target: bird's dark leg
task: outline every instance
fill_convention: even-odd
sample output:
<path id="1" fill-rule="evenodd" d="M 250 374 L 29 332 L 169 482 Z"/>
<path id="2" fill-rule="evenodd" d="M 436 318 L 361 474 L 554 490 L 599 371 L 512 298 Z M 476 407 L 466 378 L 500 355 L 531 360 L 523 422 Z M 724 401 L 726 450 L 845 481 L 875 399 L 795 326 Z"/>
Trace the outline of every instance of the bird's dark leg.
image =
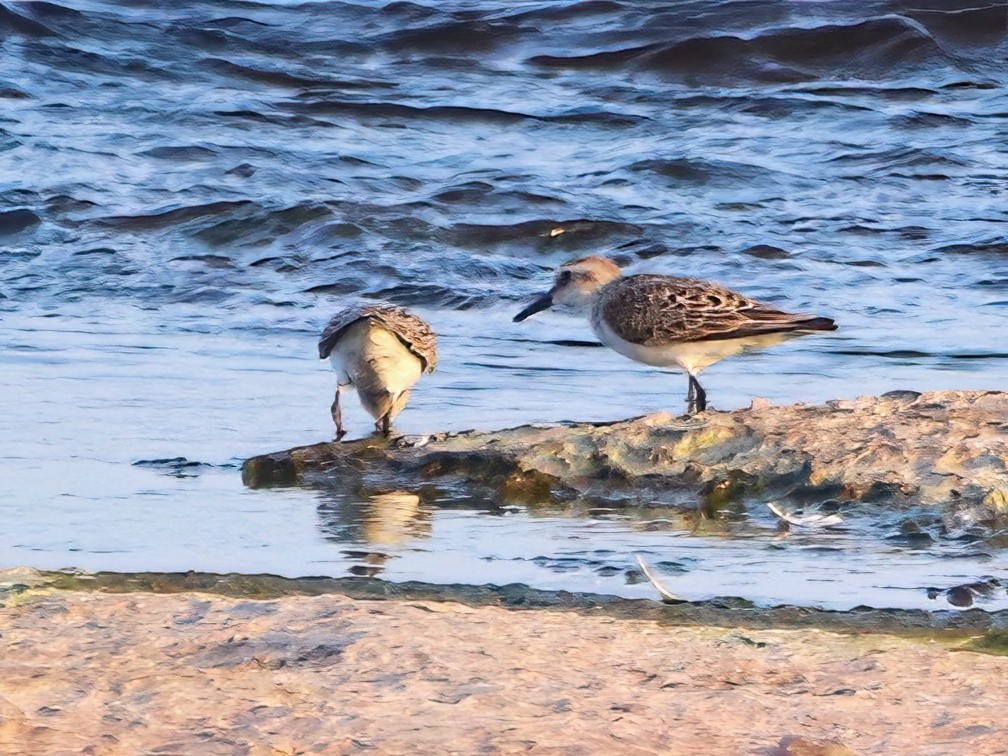
<path id="1" fill-rule="evenodd" d="M 695 399 L 694 382 L 692 375 L 688 374 L 688 391 L 687 398 L 688 412 L 692 413 L 694 410 Z"/>
<path id="2" fill-rule="evenodd" d="M 691 412 L 699 413 L 705 411 L 707 406 L 706 399 L 706 392 L 700 385 L 696 378 L 691 373 L 690 378 L 690 388 L 692 393 L 694 393 L 694 400 L 691 404 Z"/>
<path id="3" fill-rule="evenodd" d="M 331 415 L 337 430 L 335 440 L 339 441 L 345 436 L 346 432 L 343 428 L 341 406 L 341 387 L 337 384 L 334 401 L 331 406 Z"/>
<path id="4" fill-rule="evenodd" d="M 390 430 L 391 422 L 390 413 L 386 413 L 380 420 L 380 431 L 387 439 L 390 435 Z"/>

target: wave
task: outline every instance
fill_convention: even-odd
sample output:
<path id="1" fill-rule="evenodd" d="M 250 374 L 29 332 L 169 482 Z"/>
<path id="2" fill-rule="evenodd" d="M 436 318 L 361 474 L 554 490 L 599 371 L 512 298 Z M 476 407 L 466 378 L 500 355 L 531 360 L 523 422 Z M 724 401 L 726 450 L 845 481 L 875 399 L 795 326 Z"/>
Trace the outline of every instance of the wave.
<path id="1" fill-rule="evenodd" d="M 53 70 L 86 75 L 106 76 L 129 80 L 150 81 L 173 80 L 179 78 L 172 70 L 154 64 L 148 59 L 104 51 L 100 53 L 66 44 L 34 40 L 23 47 L 25 57 L 35 65 L 47 67 Z"/>
<path id="2" fill-rule="evenodd" d="M 52 37 L 57 36 L 55 31 L 40 23 L 25 16 L 20 15 L 11 10 L 4 5 L 0 4 L 0 39 L 12 35 L 21 35 L 36 38 Z"/>
<path id="3" fill-rule="evenodd" d="M 523 207 L 568 204 L 559 197 L 534 192 L 515 190 L 501 190 L 489 183 L 481 181 L 463 183 L 439 190 L 431 199 L 438 202 L 451 205 L 475 205 L 500 209 L 506 207 Z"/>
<path id="4" fill-rule="evenodd" d="M 631 7 L 626 4 L 609 0 L 584 0 L 568 4 L 542 7 L 513 14 L 508 18 L 513 21 L 541 23 L 546 22 L 573 22 L 594 19 L 599 16 L 609 16 L 623 14 Z"/>
<path id="5" fill-rule="evenodd" d="M 904 147 L 881 150 L 861 150 L 854 152 L 845 152 L 830 158 L 829 162 L 855 168 L 860 172 L 874 173 L 887 172 L 900 168 L 931 168 L 936 167 L 960 169 L 968 167 L 971 161 L 948 152 L 908 147 Z"/>
<path id="6" fill-rule="evenodd" d="M 361 90 L 394 88 L 393 84 L 376 80 L 352 79 L 339 79 L 291 73 L 286 71 L 265 69 L 237 63 L 225 59 L 211 57 L 200 60 L 201 65 L 217 73 L 227 76 L 274 86 L 298 89 L 316 89 Z"/>
<path id="7" fill-rule="evenodd" d="M 974 122 L 969 118 L 940 113 L 926 112 L 914 112 L 893 117 L 889 123 L 898 128 L 910 129 L 939 128 L 950 126 L 961 127 L 969 126 Z"/>
<path id="8" fill-rule="evenodd" d="M 204 255 L 185 255 L 172 258 L 167 262 L 191 262 L 200 263 L 210 268 L 220 269 L 233 268 L 235 267 L 233 260 L 229 257 L 221 255 L 202 254 Z"/>
<path id="9" fill-rule="evenodd" d="M 1004 2 L 979 3 L 974 0 L 962 0 L 938 3 L 938 7 L 927 8 L 915 0 L 897 0 L 896 5 L 899 13 L 918 22 L 943 43 L 968 47 L 997 45 L 1008 39 L 1008 21 Z"/>
<path id="10" fill-rule="evenodd" d="M 235 245 L 259 246 L 273 243 L 306 226 L 311 227 L 320 238 L 332 237 L 342 239 L 349 238 L 360 230 L 346 223 L 326 224 L 335 211 L 324 203 L 306 202 L 280 208 L 265 208 L 256 202 L 240 200 L 191 205 L 148 214 L 108 216 L 92 220 L 95 226 L 131 233 L 158 232 L 180 233 L 211 247 L 227 247 Z M 199 259 L 199 255 L 174 259 Z"/>
<path id="11" fill-rule="evenodd" d="M 666 75 L 689 76 L 722 80 L 739 79 L 773 82 L 797 82 L 841 74 L 872 78 L 886 78 L 912 65 L 937 59 L 952 60 L 924 26 L 910 19 L 899 16 L 885 16 L 850 24 L 830 24 L 808 28 L 789 27 L 765 31 L 748 38 L 731 35 L 705 35 L 669 42 L 657 42 L 628 48 L 570 57 L 543 55 L 531 57 L 531 62 L 539 66 L 560 68 L 635 69 Z"/>
<path id="12" fill-rule="evenodd" d="M 10 186 L 0 193 L 1 286 L 58 307 L 56 291 L 84 295 L 223 302 L 236 308 L 264 301 L 310 306 L 316 297 L 362 295 L 444 307 L 489 306 L 520 281 L 569 256 L 601 252 L 631 264 L 654 258 L 653 268 L 730 279 L 741 261 L 764 289 L 825 289 L 816 277 L 827 263 L 839 308 L 863 306 L 852 286 L 859 265 L 876 264 L 880 280 L 915 265 L 925 280 L 969 268 L 966 278 L 1003 281 L 1003 211 L 996 191 L 1005 171 L 1000 132 L 1004 118 L 1006 32 L 994 6 L 957 0 L 867 0 L 863 3 L 807 3 L 718 0 L 652 4 L 613 0 L 520 4 L 491 0 L 463 4 L 316 2 L 77 0 L 72 4 L 0 1 L 0 44 L 19 53 L 0 58 L 0 147 Z M 894 288 L 896 298 L 921 296 L 916 283 Z M 24 262 L 41 253 L 46 267 Z"/>
<path id="13" fill-rule="evenodd" d="M 653 173 L 677 182 L 704 184 L 711 182 L 747 182 L 759 179 L 766 180 L 772 176 L 773 171 L 754 165 L 727 161 L 701 160 L 686 158 L 652 158 L 633 163 L 627 168 L 634 172 Z"/>
<path id="14" fill-rule="evenodd" d="M 934 249 L 935 253 L 944 255 L 951 254 L 963 254 L 1008 255 L 1008 239 L 1002 239 L 984 242 L 955 244 L 947 245 Z"/>
<path id="15" fill-rule="evenodd" d="M 197 146 L 159 146 L 142 151 L 136 154 L 145 157 L 149 157 L 157 159 L 184 162 L 210 160 L 217 156 L 217 152 L 208 148 Z"/>
<path id="16" fill-rule="evenodd" d="M 16 88 L 12 86 L 0 86 L 0 99 L 22 100 L 31 99 L 32 96 L 28 93 Z M 0 133 L 4 133 L 1 130 Z"/>
<path id="17" fill-rule="evenodd" d="M 327 128 L 334 125 L 327 121 L 300 115 L 286 115 L 266 112 L 250 109 L 240 109 L 238 110 L 216 110 L 212 112 L 213 116 L 221 118 L 242 120 L 285 127 L 314 127 Z"/>
<path id="18" fill-rule="evenodd" d="M 232 216 L 257 207 L 256 203 L 247 200 L 220 201 L 203 204 L 185 206 L 148 214 L 110 216 L 98 219 L 94 222 L 100 225 L 130 231 L 157 230 L 185 224 L 195 221 L 218 218 L 225 215 Z"/>
<path id="19" fill-rule="evenodd" d="M 28 229 L 41 223 L 42 219 L 34 212 L 30 210 L 21 208 L 7 211 L 0 211 L 0 236 L 15 234 Z"/>
<path id="20" fill-rule="evenodd" d="M 359 119 L 374 118 L 436 119 L 468 123 L 511 124 L 532 121 L 573 124 L 592 124 L 610 126 L 631 126 L 651 120 L 644 116 L 595 110 L 581 110 L 542 115 L 485 107 L 458 105 L 440 105 L 418 106 L 391 102 L 355 101 L 327 99 L 313 102 L 296 102 L 279 105 L 299 112 L 326 115 L 344 115 Z"/>
<path id="21" fill-rule="evenodd" d="M 8 132 L 0 128 L 0 154 L 15 149 L 23 144 L 23 142 L 15 138 Z"/>
<path id="22" fill-rule="evenodd" d="M 634 238 L 640 235 L 642 228 L 634 224 L 604 220 L 573 219 L 569 220 L 534 220 L 511 224 L 484 224 L 462 223 L 454 225 L 442 234 L 442 238 L 453 245 L 478 249 L 487 246 L 517 244 L 552 244 L 563 247 L 576 246 L 606 240 L 625 238 Z"/>
<path id="23" fill-rule="evenodd" d="M 399 30 L 383 35 L 380 39 L 383 45 L 398 51 L 405 50 L 444 53 L 473 53 L 490 50 L 515 42 L 522 33 L 533 34 L 539 33 L 532 28 L 520 29 L 510 24 L 505 24 L 479 19 L 458 19 L 421 27 Z"/>

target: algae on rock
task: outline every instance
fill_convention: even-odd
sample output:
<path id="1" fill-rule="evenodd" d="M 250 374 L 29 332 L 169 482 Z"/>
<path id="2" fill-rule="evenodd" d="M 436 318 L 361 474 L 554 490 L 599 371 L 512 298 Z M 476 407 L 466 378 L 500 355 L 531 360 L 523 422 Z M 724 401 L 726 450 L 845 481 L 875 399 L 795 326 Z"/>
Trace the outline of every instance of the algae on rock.
<path id="1" fill-rule="evenodd" d="M 978 506 L 994 517 L 1008 510 L 1008 392 L 952 391 L 924 393 L 901 391 L 881 396 L 832 401 L 822 405 L 773 406 L 764 402 L 733 412 L 709 411 L 696 417 L 676 417 L 661 413 L 614 423 L 525 426 L 506 430 L 435 434 L 419 440 L 404 438 L 390 442 L 374 438 L 342 443 L 321 443 L 251 458 L 243 465 L 243 479 L 249 486 L 325 483 L 399 487 L 434 482 L 449 482 L 490 489 L 504 501 L 542 501 L 580 495 L 629 495 L 658 490 L 697 502 L 697 497 L 718 503 L 747 496 L 814 497 L 899 504 Z"/>

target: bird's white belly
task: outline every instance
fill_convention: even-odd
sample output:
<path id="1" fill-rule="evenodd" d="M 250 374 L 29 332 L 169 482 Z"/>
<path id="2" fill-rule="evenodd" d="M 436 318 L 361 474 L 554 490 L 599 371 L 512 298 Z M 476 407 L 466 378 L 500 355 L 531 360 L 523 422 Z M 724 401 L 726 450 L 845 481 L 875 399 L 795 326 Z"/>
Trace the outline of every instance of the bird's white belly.
<path id="1" fill-rule="evenodd" d="M 727 357 L 751 350 L 771 347 L 801 333 L 795 332 L 770 334 L 734 339 L 674 343 L 662 345 L 643 345 L 626 341 L 613 332 L 604 321 L 593 322 L 593 328 L 602 343 L 634 361 L 657 367 L 676 367 L 694 375 L 698 374 L 707 367 Z"/>
<path id="2" fill-rule="evenodd" d="M 361 321 L 350 327 L 335 346 L 330 357 L 331 364 L 337 375 L 337 382 L 341 385 L 353 384 L 370 412 L 372 404 L 377 411 L 379 405 L 384 406 L 385 402 L 379 400 L 381 395 L 388 395 L 392 403 L 415 384 L 422 374 L 422 362 L 393 333 L 370 321 Z"/>

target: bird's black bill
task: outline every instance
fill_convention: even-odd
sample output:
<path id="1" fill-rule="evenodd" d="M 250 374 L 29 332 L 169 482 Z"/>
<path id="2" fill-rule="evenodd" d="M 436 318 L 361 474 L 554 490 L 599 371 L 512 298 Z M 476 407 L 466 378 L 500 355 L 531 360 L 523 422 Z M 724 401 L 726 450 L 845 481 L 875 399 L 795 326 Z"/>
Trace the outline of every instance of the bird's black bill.
<path id="1" fill-rule="evenodd" d="M 536 313 L 549 308 L 553 305 L 553 292 L 551 291 L 541 296 L 520 312 L 513 318 L 513 322 L 520 322 L 526 319 Z"/>

